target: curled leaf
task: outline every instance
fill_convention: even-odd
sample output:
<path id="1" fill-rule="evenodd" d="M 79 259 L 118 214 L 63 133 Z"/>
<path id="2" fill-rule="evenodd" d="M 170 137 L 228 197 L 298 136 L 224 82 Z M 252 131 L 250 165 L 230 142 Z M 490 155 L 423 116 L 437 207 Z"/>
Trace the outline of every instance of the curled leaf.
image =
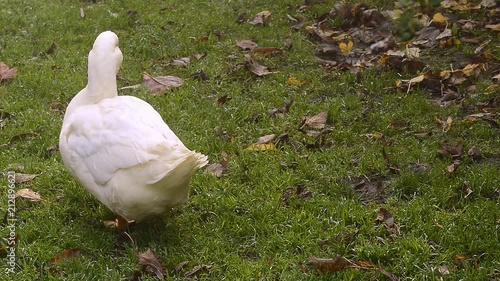
<path id="1" fill-rule="evenodd" d="M 17 74 L 17 68 L 9 68 L 4 62 L 0 62 L 0 83 L 5 80 L 14 78 Z"/>
<path id="2" fill-rule="evenodd" d="M 29 188 L 24 188 L 16 191 L 15 196 L 16 198 L 20 197 L 32 202 L 37 202 L 41 201 L 41 197 L 39 193 L 36 192 Z"/>
<path id="3" fill-rule="evenodd" d="M 184 81 L 181 78 L 173 76 L 165 76 L 153 77 L 146 73 L 143 73 L 143 80 L 142 85 L 146 87 L 154 95 L 159 95 L 163 93 L 163 92 L 182 85 Z"/>
<path id="4" fill-rule="evenodd" d="M 266 10 L 257 14 L 254 19 L 250 22 L 250 24 L 255 25 L 261 24 L 264 25 L 268 23 L 269 18 L 271 14 L 271 12 Z"/>
<path id="5" fill-rule="evenodd" d="M 245 54 L 245 56 L 247 63 L 247 67 L 250 71 L 258 76 L 262 76 L 267 75 L 274 73 L 275 72 L 270 72 L 266 66 L 262 65 L 249 54 Z"/>
<path id="6" fill-rule="evenodd" d="M 138 255 L 139 263 L 142 267 L 143 272 L 147 272 L 161 280 L 164 280 L 166 271 L 160 261 L 160 257 L 150 249 L 147 250 L 147 251 Z"/>
<path id="7" fill-rule="evenodd" d="M 308 117 L 304 117 L 302 121 L 301 129 L 307 126 L 307 127 L 315 129 L 322 129 L 325 127 L 328 115 L 328 114 L 327 110 L 316 115 Z"/>
<path id="8" fill-rule="evenodd" d="M 258 47 L 258 46 L 259 45 L 252 40 L 247 39 L 243 40 L 238 40 L 236 43 L 237 46 L 244 50 L 251 50 Z"/>

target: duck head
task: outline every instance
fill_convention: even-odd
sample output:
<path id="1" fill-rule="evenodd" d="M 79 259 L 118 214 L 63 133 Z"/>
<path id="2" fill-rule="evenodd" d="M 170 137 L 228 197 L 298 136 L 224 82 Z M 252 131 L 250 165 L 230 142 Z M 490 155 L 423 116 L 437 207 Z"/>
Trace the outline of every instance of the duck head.
<path id="1" fill-rule="evenodd" d="M 104 31 L 96 39 L 93 45 L 93 49 L 90 51 L 88 59 L 88 79 L 87 92 L 91 95 L 102 99 L 117 96 L 116 76 L 119 70 L 123 60 L 122 53 L 118 46 L 119 41 L 117 35 L 110 31 Z"/>

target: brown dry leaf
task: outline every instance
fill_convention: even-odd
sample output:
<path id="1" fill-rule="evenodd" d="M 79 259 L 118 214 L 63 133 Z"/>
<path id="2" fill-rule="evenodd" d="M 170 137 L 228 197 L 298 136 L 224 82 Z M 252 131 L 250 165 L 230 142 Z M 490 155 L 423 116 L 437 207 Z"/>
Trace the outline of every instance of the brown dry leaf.
<path id="1" fill-rule="evenodd" d="M 18 183 L 24 183 L 30 181 L 36 177 L 40 175 L 41 174 L 30 174 L 16 173 L 15 176 L 15 182 Z"/>
<path id="2" fill-rule="evenodd" d="M 303 128 L 307 126 L 307 127 L 315 129 L 321 129 L 325 128 L 327 119 L 328 117 L 328 111 L 323 111 L 316 115 L 308 117 L 303 117 L 302 123 L 300 128 L 302 129 Z"/>
<path id="3" fill-rule="evenodd" d="M 256 142 L 256 144 L 264 144 L 272 142 L 276 137 L 276 135 L 274 134 L 269 134 L 271 135 L 267 135 L 259 137 L 259 138 Z"/>
<path id="4" fill-rule="evenodd" d="M 292 101 L 288 101 L 282 106 L 278 108 L 275 108 L 268 110 L 268 114 L 270 118 L 274 118 L 283 114 L 287 114 L 288 113 L 290 109 L 292 104 L 293 104 L 293 99 Z"/>
<path id="5" fill-rule="evenodd" d="M 385 146 L 383 146 L 382 151 L 383 157 L 386 164 L 386 165 L 391 172 L 396 174 L 400 172 L 401 171 L 398 167 L 394 165 L 388 156 L 386 150 L 385 151 Z"/>
<path id="6" fill-rule="evenodd" d="M 394 218 L 390 212 L 386 209 L 384 208 L 380 208 L 379 212 L 376 219 L 376 222 L 380 224 L 384 224 L 390 227 L 394 226 Z"/>
<path id="7" fill-rule="evenodd" d="M 236 43 L 237 46 L 244 50 L 251 50 L 258 47 L 258 46 L 259 45 L 252 40 L 247 39 L 243 40 L 238 40 Z"/>
<path id="8" fill-rule="evenodd" d="M 5 80 L 14 78 L 17 74 L 17 69 L 16 67 L 12 68 L 9 68 L 4 62 L 0 62 L 0 83 L 4 81 Z"/>
<path id="9" fill-rule="evenodd" d="M 443 128 L 443 132 L 445 132 L 445 133 L 449 131 L 453 122 L 452 118 L 450 117 L 448 117 L 446 121 L 444 120 L 439 119 L 436 115 L 435 118 L 435 120 L 437 124 L 441 126 Z"/>
<path id="10" fill-rule="evenodd" d="M 250 24 L 255 25 L 260 24 L 265 25 L 268 23 L 271 12 L 266 10 L 257 14 L 254 19 L 250 22 Z"/>
<path id="11" fill-rule="evenodd" d="M 86 254 L 86 251 L 82 249 L 78 248 L 73 248 L 75 249 L 68 249 L 61 252 L 55 256 L 50 260 L 50 264 L 53 265 L 62 262 L 62 261 L 71 259 L 77 257 L 79 257 Z"/>
<path id="12" fill-rule="evenodd" d="M 293 21 L 293 25 L 291 27 L 292 29 L 299 30 L 304 24 L 306 19 L 298 17 L 288 14 L 287 13 L 287 17 L 292 23 Z"/>
<path id="13" fill-rule="evenodd" d="M 150 249 L 149 248 L 146 252 L 139 254 L 138 255 L 138 261 L 139 265 L 141 265 L 143 273 L 144 272 L 146 272 L 152 275 L 161 280 L 164 280 L 166 273 L 166 271 L 162 264 L 160 260 L 160 257 Z"/>
<path id="14" fill-rule="evenodd" d="M 176 265 L 175 270 L 176 272 L 180 272 L 184 267 L 190 263 L 190 261 L 184 261 L 180 262 L 180 263 Z"/>
<path id="15" fill-rule="evenodd" d="M 342 270 L 348 268 L 352 263 L 348 260 L 342 256 L 338 255 L 337 255 L 333 258 L 318 258 L 312 255 L 309 259 L 316 269 L 322 272 L 333 272 Z"/>
<path id="16" fill-rule="evenodd" d="M 496 23 L 498 24 L 491 24 L 485 25 L 485 28 L 491 29 L 495 31 L 500 31 L 500 23 Z"/>
<path id="17" fill-rule="evenodd" d="M 205 173 L 213 175 L 217 177 L 218 178 L 222 176 L 224 172 L 228 169 L 228 161 L 224 160 L 223 160 L 218 163 L 214 163 L 209 165 L 205 168 Z"/>
<path id="18" fill-rule="evenodd" d="M 16 198 L 20 197 L 32 202 L 37 202 L 41 201 L 41 197 L 39 193 L 33 191 L 32 189 L 28 188 L 24 188 L 16 191 L 15 196 Z"/>
<path id="19" fill-rule="evenodd" d="M 439 267 L 438 265 L 438 270 L 441 275 L 446 275 L 450 274 L 450 271 L 447 265 L 440 265 Z"/>
<path id="20" fill-rule="evenodd" d="M 183 58 L 175 59 L 169 64 L 171 65 L 184 67 L 189 65 L 190 63 L 190 58 L 188 57 L 181 57 Z"/>
<path id="21" fill-rule="evenodd" d="M 456 160 L 446 168 L 447 172 L 451 174 L 452 173 L 456 170 L 461 163 L 461 161 L 460 160 Z"/>
<path id="22" fill-rule="evenodd" d="M 245 56 L 247 63 L 246 65 L 247 67 L 250 71 L 258 76 L 262 76 L 271 74 L 276 72 L 270 72 L 267 67 L 262 65 L 249 54 L 245 54 Z"/>
<path id="23" fill-rule="evenodd" d="M 390 212 L 384 208 L 380 208 L 379 213 L 376 218 L 376 222 L 380 224 L 383 224 L 388 231 L 393 234 L 399 235 L 400 233 L 398 225 L 395 224 L 395 222 L 394 218 Z"/>
<path id="24" fill-rule="evenodd" d="M 246 12 L 243 12 L 243 13 L 239 15 L 236 22 L 239 23 L 243 23 L 247 21 L 247 16 Z"/>
<path id="25" fill-rule="evenodd" d="M 455 146 L 450 145 L 446 143 L 441 143 L 441 145 L 437 152 L 439 156 L 444 157 L 448 157 L 454 160 L 460 159 L 462 154 L 463 148 L 463 143 L 459 143 Z"/>
<path id="26" fill-rule="evenodd" d="M 368 176 L 363 175 L 353 179 L 349 181 L 354 187 L 354 192 L 359 196 L 360 196 L 362 201 L 366 203 L 373 201 L 379 203 L 383 203 L 385 199 L 385 188 L 387 184 L 386 179 L 383 177 L 378 175 Z"/>
<path id="27" fill-rule="evenodd" d="M 146 73 L 143 73 L 143 80 L 142 85 L 146 87 L 153 95 L 159 95 L 166 91 L 171 89 L 182 85 L 184 81 L 181 78 L 173 76 L 165 76 L 153 77 Z"/>
<path id="28" fill-rule="evenodd" d="M 275 47 L 265 47 L 259 48 L 261 47 L 256 47 L 252 49 L 252 53 L 257 54 L 267 55 L 271 56 L 275 56 L 284 54 L 284 53 L 283 49 Z"/>
<path id="29" fill-rule="evenodd" d="M 185 272 L 183 276 L 185 278 L 190 278 L 195 276 L 203 272 L 209 271 L 213 266 L 214 265 L 200 265 L 202 266 L 196 265 L 198 266 L 194 266 L 192 270 Z"/>
<path id="30" fill-rule="evenodd" d="M 280 199 L 280 202 L 281 206 L 285 207 L 289 206 L 289 200 L 291 196 L 295 196 L 297 198 L 303 199 L 307 199 L 312 198 L 313 194 L 312 192 L 308 190 L 305 186 L 301 184 L 296 184 L 298 185 L 287 187 L 283 193 Z"/>
<path id="31" fill-rule="evenodd" d="M 217 99 L 217 103 L 218 105 L 222 105 L 226 103 L 232 99 L 233 98 L 229 97 L 226 93 L 226 95 L 224 95 Z"/>
<path id="32" fill-rule="evenodd" d="M 475 162 L 479 162 L 482 158 L 482 155 L 480 150 L 475 146 L 474 146 L 470 148 L 467 153 Z"/>

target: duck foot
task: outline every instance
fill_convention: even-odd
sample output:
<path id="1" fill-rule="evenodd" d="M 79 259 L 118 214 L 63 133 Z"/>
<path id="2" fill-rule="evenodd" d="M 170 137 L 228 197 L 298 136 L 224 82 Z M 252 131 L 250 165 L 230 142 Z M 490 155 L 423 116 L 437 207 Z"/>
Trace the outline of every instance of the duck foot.
<path id="1" fill-rule="evenodd" d="M 106 227 L 112 229 L 116 229 L 122 231 L 123 231 L 127 230 L 130 225 L 136 221 L 132 220 L 127 220 L 119 216 L 114 220 L 108 220 L 103 222 Z"/>

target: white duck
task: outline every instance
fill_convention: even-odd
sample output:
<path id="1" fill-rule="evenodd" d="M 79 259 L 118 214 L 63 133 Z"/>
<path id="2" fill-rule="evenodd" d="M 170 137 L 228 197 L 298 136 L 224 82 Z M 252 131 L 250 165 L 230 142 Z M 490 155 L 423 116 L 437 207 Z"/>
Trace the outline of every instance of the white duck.
<path id="1" fill-rule="evenodd" d="M 155 109 L 143 100 L 130 96 L 117 96 L 116 76 L 123 60 L 122 54 L 118 46 L 118 36 L 109 30 L 97 36 L 88 58 L 88 84 L 72 100 L 67 107 L 60 135 L 59 146 L 63 162 L 70 172 L 86 189 L 111 210 L 123 218 L 138 221 L 151 216 L 159 215 L 169 208 L 187 201 L 189 193 L 189 182 L 196 170 L 207 164 L 207 157 L 202 154 L 189 150 L 170 129 Z"/>

